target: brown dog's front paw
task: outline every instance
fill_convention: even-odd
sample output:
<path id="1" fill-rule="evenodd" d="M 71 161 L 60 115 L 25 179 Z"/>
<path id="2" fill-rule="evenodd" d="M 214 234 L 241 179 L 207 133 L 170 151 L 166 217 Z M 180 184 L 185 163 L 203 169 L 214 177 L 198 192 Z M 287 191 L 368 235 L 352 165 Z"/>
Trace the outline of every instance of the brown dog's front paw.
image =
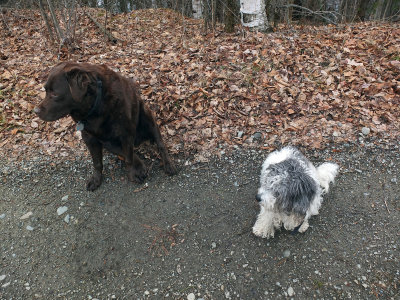
<path id="1" fill-rule="evenodd" d="M 164 170 L 166 174 L 170 176 L 175 175 L 179 172 L 178 171 L 174 164 L 171 162 L 167 162 L 169 163 L 164 164 Z"/>
<path id="2" fill-rule="evenodd" d="M 134 168 L 133 167 L 129 170 L 128 177 L 129 181 L 133 182 L 142 183 L 143 183 L 147 176 L 147 172 L 144 166 L 140 166 L 142 167 Z"/>
<path id="3" fill-rule="evenodd" d="M 87 186 L 86 186 L 88 191 L 93 191 L 95 190 L 101 185 L 102 181 L 102 176 L 94 175 L 87 181 Z"/>

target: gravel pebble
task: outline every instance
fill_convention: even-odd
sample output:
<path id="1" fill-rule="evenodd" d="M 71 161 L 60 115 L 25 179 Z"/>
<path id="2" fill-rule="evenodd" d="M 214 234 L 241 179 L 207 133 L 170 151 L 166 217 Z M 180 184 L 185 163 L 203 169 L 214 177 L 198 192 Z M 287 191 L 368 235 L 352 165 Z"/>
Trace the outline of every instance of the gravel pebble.
<path id="1" fill-rule="evenodd" d="M 30 211 L 28 212 L 19 218 L 22 220 L 29 218 L 33 213 Z"/>
<path id="2" fill-rule="evenodd" d="M 363 127 L 361 131 L 362 131 L 362 134 L 366 136 L 367 135 L 370 133 L 370 128 L 366 127 Z"/>
<path id="3" fill-rule="evenodd" d="M 57 213 L 59 216 L 66 212 L 68 209 L 66 206 L 61 206 L 63 207 L 59 207 L 57 210 Z"/>
<path id="4" fill-rule="evenodd" d="M 292 297 L 294 294 L 294 289 L 291 287 L 289 287 L 287 291 L 288 295 L 288 296 Z"/>
<path id="5" fill-rule="evenodd" d="M 195 296 L 194 293 L 191 293 L 187 295 L 187 300 L 195 300 Z"/>
<path id="6" fill-rule="evenodd" d="M 262 135 L 260 132 L 256 132 L 255 134 L 254 132 L 253 138 L 254 140 L 258 140 L 261 139 Z"/>
<path id="7" fill-rule="evenodd" d="M 71 215 L 67 214 L 64 219 L 65 222 L 68 223 L 70 222 L 70 216 Z"/>

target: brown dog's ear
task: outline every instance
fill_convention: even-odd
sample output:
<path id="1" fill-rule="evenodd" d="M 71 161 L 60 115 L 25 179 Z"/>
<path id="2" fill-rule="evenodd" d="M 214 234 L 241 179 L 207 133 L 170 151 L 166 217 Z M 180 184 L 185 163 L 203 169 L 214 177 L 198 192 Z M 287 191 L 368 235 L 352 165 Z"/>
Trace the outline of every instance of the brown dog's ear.
<path id="1" fill-rule="evenodd" d="M 72 69 L 66 70 L 65 71 L 65 75 L 67 79 L 69 86 L 71 94 L 74 100 L 78 102 L 82 101 L 88 90 L 88 86 L 89 86 L 93 79 L 91 73 L 79 67 L 73 67 Z"/>

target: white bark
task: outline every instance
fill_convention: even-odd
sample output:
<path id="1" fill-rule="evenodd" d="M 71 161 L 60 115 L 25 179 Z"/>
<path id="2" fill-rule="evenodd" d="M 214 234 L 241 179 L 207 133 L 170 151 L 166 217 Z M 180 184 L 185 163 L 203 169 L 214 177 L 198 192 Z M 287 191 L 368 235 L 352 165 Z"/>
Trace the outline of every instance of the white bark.
<path id="1" fill-rule="evenodd" d="M 240 7 L 241 21 L 242 25 L 248 27 L 252 28 L 256 30 L 265 30 L 268 26 L 268 22 L 265 10 L 265 4 L 264 0 L 240 0 Z"/>
<path id="2" fill-rule="evenodd" d="M 203 17 L 202 0 L 192 0 L 192 5 L 193 17 L 196 19 L 201 19 Z"/>

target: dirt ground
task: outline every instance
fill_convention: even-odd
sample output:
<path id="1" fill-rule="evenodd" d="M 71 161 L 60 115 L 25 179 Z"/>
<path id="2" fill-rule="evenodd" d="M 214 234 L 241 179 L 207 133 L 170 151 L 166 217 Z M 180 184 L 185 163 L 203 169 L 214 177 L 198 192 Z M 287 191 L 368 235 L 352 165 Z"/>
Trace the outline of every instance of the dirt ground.
<path id="1" fill-rule="evenodd" d="M 354 145 L 346 145 L 340 148 L 331 147 L 323 151 L 306 153 L 313 162 L 318 163 L 330 158 L 340 164 L 341 168 L 335 184 L 327 195 L 319 215 L 310 219 L 310 229 L 304 234 L 295 234 L 282 230 L 273 239 L 267 240 L 255 237 L 250 231 L 258 212 L 258 205 L 255 200 L 261 163 L 268 153 L 264 151 L 239 151 L 205 163 L 194 164 L 182 158 L 174 157 L 181 170 L 177 176 L 169 177 L 164 174 L 157 160 L 145 159 L 147 167 L 151 165 L 148 180 L 142 185 L 127 182 L 123 164 L 110 155 L 105 159 L 105 180 L 99 190 L 92 192 L 85 191 L 85 182 L 91 171 L 91 162 L 87 156 L 78 154 L 61 159 L 40 154 L 33 158 L 19 161 L 3 157 L 0 162 L 1 183 L 0 188 L 0 299 L 259 299 L 399 299 L 400 273 L 399 233 L 400 229 L 400 174 L 399 147 L 392 150 L 367 149 Z"/>

